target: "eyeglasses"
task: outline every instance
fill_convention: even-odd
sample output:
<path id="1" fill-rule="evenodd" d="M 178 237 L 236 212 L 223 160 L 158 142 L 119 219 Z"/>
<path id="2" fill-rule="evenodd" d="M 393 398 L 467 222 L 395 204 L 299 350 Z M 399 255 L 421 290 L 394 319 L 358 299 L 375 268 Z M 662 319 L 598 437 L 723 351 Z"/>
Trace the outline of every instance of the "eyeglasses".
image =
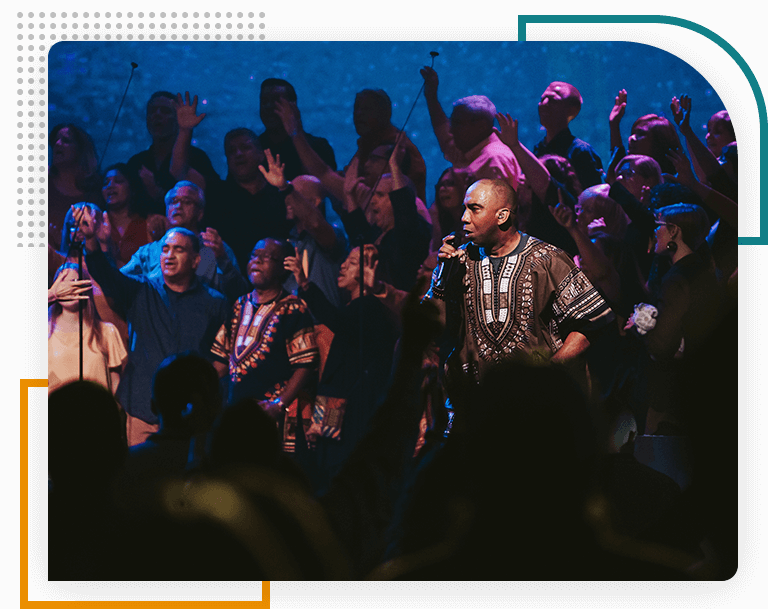
<path id="1" fill-rule="evenodd" d="M 188 204 L 199 205 L 199 200 L 189 197 L 175 197 L 170 201 L 169 205 L 182 204 Z"/>
<path id="2" fill-rule="evenodd" d="M 617 177 L 620 176 L 628 179 L 633 177 L 636 173 L 635 169 L 630 166 L 626 166 L 622 168 L 617 172 Z"/>
<path id="3" fill-rule="evenodd" d="M 273 256 L 260 253 L 255 253 L 251 256 L 250 261 L 270 262 L 275 263 L 282 263 L 283 261 L 279 258 Z"/>

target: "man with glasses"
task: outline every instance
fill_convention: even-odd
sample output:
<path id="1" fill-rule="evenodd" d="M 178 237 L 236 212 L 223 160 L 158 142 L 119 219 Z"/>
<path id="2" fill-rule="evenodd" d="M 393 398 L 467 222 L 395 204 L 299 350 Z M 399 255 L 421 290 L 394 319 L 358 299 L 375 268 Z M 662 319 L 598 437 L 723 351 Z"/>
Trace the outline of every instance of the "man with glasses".
<path id="1" fill-rule="evenodd" d="M 202 242 L 200 250 L 200 262 L 196 269 L 196 276 L 211 287 L 225 295 L 230 303 L 248 291 L 248 286 L 239 268 L 233 251 L 221 238 L 215 229 L 209 228 L 201 232 L 200 227 L 205 207 L 205 198 L 201 188 L 190 181 L 180 181 L 165 196 L 167 222 L 170 228 L 184 228 L 200 235 Z M 120 269 L 123 274 L 130 277 L 140 277 L 159 278 L 162 273 L 160 262 L 162 249 L 162 240 L 144 245 L 136 251 L 129 262 Z"/>
<path id="2" fill-rule="evenodd" d="M 229 375 L 228 401 L 230 405 L 246 398 L 255 399 L 264 410 L 279 423 L 283 436 L 283 450 L 294 453 L 296 446 L 297 423 L 300 419 L 303 403 L 309 404 L 308 400 L 300 400 L 300 392 L 316 373 L 320 356 L 315 341 L 313 321 L 306 304 L 298 297 L 290 294 L 282 287 L 290 272 L 284 266 L 285 257 L 295 256 L 295 249 L 286 241 L 269 238 L 257 242 L 248 265 L 248 276 L 255 289 L 238 299 L 228 320 L 220 328 L 211 350 L 219 376 Z"/>

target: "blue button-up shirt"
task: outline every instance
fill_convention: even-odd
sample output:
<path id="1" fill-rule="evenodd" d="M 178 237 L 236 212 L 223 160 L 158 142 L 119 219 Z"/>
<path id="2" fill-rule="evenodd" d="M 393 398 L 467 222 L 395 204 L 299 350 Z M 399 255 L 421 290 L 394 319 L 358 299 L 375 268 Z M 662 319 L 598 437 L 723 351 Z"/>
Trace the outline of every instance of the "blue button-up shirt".
<path id="1" fill-rule="evenodd" d="M 150 408 L 151 388 L 154 372 L 162 361 L 168 356 L 182 351 L 193 350 L 208 358 L 214 337 L 228 315 L 229 308 L 223 295 L 195 279 L 185 292 L 176 292 L 167 287 L 162 277 L 127 277 L 118 270 L 100 250 L 85 256 L 88 270 L 107 296 L 113 299 L 119 312 L 128 321 L 129 349 L 128 362 L 115 395 L 129 415 L 155 425 L 158 420 Z"/>

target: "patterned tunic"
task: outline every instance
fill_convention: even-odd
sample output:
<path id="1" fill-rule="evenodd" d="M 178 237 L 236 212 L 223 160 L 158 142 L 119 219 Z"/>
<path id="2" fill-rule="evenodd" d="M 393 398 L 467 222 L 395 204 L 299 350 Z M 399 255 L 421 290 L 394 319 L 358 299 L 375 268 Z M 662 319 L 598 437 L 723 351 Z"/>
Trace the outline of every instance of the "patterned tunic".
<path id="1" fill-rule="evenodd" d="M 458 339 L 453 355 L 459 358 L 462 369 L 478 380 L 486 367 L 494 363 L 524 355 L 547 360 L 561 348 L 566 337 L 574 331 L 586 334 L 611 322 L 614 316 L 607 304 L 583 273 L 563 251 L 537 239 L 521 233 L 520 243 L 509 255 L 499 258 L 489 258 L 482 249 L 472 244 L 462 246 L 458 261 L 458 271 L 451 280 L 441 277 L 443 270 L 440 264 L 433 274 L 432 285 L 426 297 L 446 303 L 449 327 L 452 315 Z"/>
<path id="2" fill-rule="evenodd" d="M 214 358 L 228 365 L 230 382 L 229 403 L 232 404 L 243 398 L 254 398 L 260 401 L 273 399 L 281 394 L 294 371 L 299 368 L 316 368 L 319 361 L 319 353 L 315 343 L 313 322 L 306 304 L 298 297 L 284 292 L 272 302 L 260 304 L 256 302 L 252 292 L 236 300 L 230 319 L 221 326 L 211 350 Z M 299 412 L 299 405 L 295 401 L 289 406 L 284 427 L 284 449 L 289 451 L 293 449 L 292 439 L 295 435 L 295 426 Z"/>

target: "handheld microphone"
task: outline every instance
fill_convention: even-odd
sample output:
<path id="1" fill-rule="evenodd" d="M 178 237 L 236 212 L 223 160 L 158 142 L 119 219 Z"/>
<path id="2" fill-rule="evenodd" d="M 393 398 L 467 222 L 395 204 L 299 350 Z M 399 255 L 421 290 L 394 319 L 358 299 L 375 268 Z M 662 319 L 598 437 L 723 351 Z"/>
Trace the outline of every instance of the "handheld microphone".
<path id="1" fill-rule="evenodd" d="M 437 272 L 436 287 L 445 289 L 448 283 L 454 275 L 458 272 L 458 268 L 460 264 L 457 257 L 453 257 L 446 260 L 440 261 Z M 461 231 L 456 231 L 450 234 L 450 238 L 446 242 L 451 244 L 454 248 L 458 248 L 461 244 Z"/>

